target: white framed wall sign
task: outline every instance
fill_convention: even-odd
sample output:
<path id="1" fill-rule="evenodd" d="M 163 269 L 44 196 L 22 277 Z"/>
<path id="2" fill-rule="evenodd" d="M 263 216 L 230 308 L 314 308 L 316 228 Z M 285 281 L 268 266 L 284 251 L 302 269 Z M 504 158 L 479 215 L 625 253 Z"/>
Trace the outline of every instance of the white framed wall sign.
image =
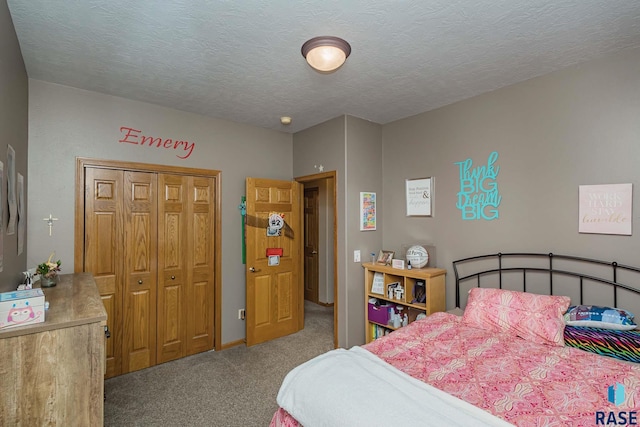
<path id="1" fill-rule="evenodd" d="M 579 233 L 611 234 L 618 235 L 632 235 L 632 183 L 625 184 L 579 185 Z"/>
<path id="2" fill-rule="evenodd" d="M 432 216 L 433 200 L 433 177 L 428 177 L 426 178 L 406 179 L 405 183 L 406 201 L 406 216 L 423 216 L 428 217 Z"/>

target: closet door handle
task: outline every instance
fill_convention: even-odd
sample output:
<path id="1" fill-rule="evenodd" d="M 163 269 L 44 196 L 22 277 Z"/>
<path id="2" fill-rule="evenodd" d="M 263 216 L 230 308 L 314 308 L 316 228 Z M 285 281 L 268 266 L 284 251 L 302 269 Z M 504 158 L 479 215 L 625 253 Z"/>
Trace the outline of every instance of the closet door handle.
<path id="1" fill-rule="evenodd" d="M 143 284 L 143 282 L 141 278 L 139 281 L 138 279 L 138 284 Z"/>
<path id="2" fill-rule="evenodd" d="M 171 278 L 173 280 L 175 280 L 175 276 L 172 275 Z"/>

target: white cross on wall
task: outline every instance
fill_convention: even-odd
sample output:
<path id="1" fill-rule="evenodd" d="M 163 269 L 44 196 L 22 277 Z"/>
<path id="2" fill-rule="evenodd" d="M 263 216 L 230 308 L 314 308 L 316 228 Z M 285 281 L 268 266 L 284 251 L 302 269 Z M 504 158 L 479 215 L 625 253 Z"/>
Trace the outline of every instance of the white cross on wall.
<path id="1" fill-rule="evenodd" d="M 47 221 L 47 225 L 49 226 L 49 236 L 53 235 L 52 234 L 52 228 L 54 224 L 55 223 L 53 222 L 58 220 L 58 218 L 53 218 L 51 213 L 48 218 L 43 218 L 44 221 Z"/>

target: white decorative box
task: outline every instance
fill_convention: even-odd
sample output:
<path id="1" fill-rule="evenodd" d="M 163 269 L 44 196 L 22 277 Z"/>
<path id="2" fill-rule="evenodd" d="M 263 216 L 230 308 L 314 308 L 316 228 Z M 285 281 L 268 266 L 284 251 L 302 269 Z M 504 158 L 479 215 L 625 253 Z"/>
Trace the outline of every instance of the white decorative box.
<path id="1" fill-rule="evenodd" d="M 33 289 L 0 293 L 0 329 L 8 328 L 44 322 L 45 320 L 45 297 L 42 289 L 37 288 Z"/>
<path id="2" fill-rule="evenodd" d="M 405 267 L 405 263 L 403 259 L 392 259 L 392 267 L 395 268 L 400 269 L 404 269 Z"/>

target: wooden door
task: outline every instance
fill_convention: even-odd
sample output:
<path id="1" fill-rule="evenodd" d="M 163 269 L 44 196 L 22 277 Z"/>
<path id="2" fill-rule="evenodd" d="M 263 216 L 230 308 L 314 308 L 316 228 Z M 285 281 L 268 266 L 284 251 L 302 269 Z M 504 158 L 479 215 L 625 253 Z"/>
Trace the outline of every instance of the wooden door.
<path id="1" fill-rule="evenodd" d="M 156 173 L 124 171 L 125 188 L 124 193 L 124 255 L 123 260 L 125 268 L 123 312 L 124 325 L 123 350 L 123 372 L 130 372 L 156 365 L 156 305 L 157 283 L 157 192 Z"/>
<path id="2" fill-rule="evenodd" d="M 186 354 L 185 335 L 186 330 L 185 305 L 187 275 L 186 266 L 187 246 L 186 242 L 187 230 L 187 177 L 178 175 L 160 174 L 158 178 L 159 188 L 158 223 L 158 279 L 159 283 L 157 304 L 158 310 L 158 351 L 157 356 L 159 364 L 182 357 Z"/>
<path id="3" fill-rule="evenodd" d="M 123 171 L 95 168 L 86 168 L 84 180 L 84 242 L 82 271 L 92 272 L 107 313 L 107 323 L 111 336 L 106 342 L 106 367 L 105 376 L 108 378 L 122 374 L 122 346 L 123 332 L 122 309 L 123 287 L 123 264 L 124 252 L 122 243 L 123 227 L 122 215 Z"/>
<path id="4" fill-rule="evenodd" d="M 319 260 L 318 256 L 319 238 L 319 224 L 318 211 L 319 189 L 316 187 L 304 189 L 304 299 L 315 303 L 319 303 Z"/>
<path id="5" fill-rule="evenodd" d="M 301 186 L 298 182 L 272 180 L 256 178 L 247 178 L 246 183 L 246 300 L 246 335 L 247 347 L 293 333 L 302 329 L 304 324 L 304 305 L 302 287 L 302 246 L 303 242 Z M 270 214 L 280 214 L 285 221 L 279 236 L 267 236 Z M 282 251 L 278 265 L 271 265 L 266 254 L 269 248 Z"/>
<path id="6" fill-rule="evenodd" d="M 214 271 L 215 211 L 214 207 L 215 193 L 214 179 L 210 177 L 190 177 L 188 181 L 187 220 L 187 271 L 186 328 L 186 338 L 187 342 L 186 356 L 213 349 L 214 345 Z"/>

